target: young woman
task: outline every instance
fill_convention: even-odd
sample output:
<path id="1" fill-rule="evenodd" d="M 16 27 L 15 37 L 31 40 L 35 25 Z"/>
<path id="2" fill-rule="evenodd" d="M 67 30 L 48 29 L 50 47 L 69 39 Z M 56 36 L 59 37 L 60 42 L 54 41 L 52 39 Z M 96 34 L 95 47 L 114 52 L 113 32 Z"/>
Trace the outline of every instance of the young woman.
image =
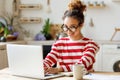
<path id="1" fill-rule="evenodd" d="M 86 7 L 80 0 L 73 0 L 68 6 L 68 10 L 66 10 L 65 14 L 64 12 L 63 21 L 62 29 L 68 36 L 69 37 L 65 37 L 61 38 L 55 42 L 52 46 L 52 48 L 50 52 L 46 57 L 44 61 L 44 65 L 45 73 L 49 74 L 50 73 L 55 73 L 67 71 L 72 71 L 72 66 L 77 63 L 77 64 L 81 64 L 84 65 L 85 69 L 88 71 L 93 71 L 93 65 L 95 62 L 95 56 L 99 49 L 99 47 L 97 43 L 96 43 L 91 39 L 87 38 L 82 35 L 81 30 L 84 24 L 84 16 L 83 12 L 85 11 Z M 59 67 L 57 67 L 53 68 L 52 66 L 56 65 L 55 64 L 59 65 Z"/>

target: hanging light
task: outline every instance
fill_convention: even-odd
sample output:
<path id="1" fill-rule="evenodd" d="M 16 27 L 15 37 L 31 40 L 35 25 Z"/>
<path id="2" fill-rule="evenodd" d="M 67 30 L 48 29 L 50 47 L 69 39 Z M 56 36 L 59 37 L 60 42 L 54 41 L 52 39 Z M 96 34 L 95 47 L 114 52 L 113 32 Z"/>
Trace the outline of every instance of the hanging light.
<path id="1" fill-rule="evenodd" d="M 46 9 L 47 13 L 49 13 L 51 12 L 50 1 L 50 0 L 47 0 L 47 11 Z"/>

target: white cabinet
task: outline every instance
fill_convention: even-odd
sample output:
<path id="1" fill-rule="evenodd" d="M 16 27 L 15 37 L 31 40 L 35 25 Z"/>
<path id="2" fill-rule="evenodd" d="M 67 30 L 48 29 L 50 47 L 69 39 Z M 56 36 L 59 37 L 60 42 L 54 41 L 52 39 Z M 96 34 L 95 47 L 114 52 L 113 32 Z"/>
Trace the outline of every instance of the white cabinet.
<path id="1" fill-rule="evenodd" d="M 120 72 L 120 44 L 104 44 L 103 47 L 102 52 L 103 50 L 102 57 L 102 71 L 113 72 Z"/>
<path id="2" fill-rule="evenodd" d="M 105 44 L 101 44 L 100 46 L 100 50 L 96 55 L 96 61 L 94 65 L 94 67 L 95 71 L 99 71 L 114 72 L 119 72 L 120 70 L 120 43 L 109 43 L 107 44 L 106 42 Z"/>
<path id="3" fill-rule="evenodd" d="M 102 63 L 101 64 L 102 60 L 102 45 L 100 45 L 100 49 L 96 55 L 95 60 L 96 60 L 94 66 L 94 70 L 97 71 L 101 71 L 102 69 L 102 65 L 101 67 Z"/>

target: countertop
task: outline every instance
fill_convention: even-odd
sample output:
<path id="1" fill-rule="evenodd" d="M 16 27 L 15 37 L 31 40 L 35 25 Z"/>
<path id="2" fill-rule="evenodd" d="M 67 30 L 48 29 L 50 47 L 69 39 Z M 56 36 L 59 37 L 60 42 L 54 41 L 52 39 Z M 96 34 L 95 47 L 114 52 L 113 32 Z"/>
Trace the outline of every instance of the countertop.
<path id="1" fill-rule="evenodd" d="M 21 43 L 30 44 L 34 44 L 38 45 L 41 44 L 48 45 L 52 45 L 55 41 L 55 40 L 41 41 L 28 41 L 21 40 L 17 41 L 13 41 L 5 42 L 0 42 L 0 45 L 2 45 L 10 43 L 14 43 L 23 44 Z M 120 41 L 116 41 L 102 40 L 97 40 L 94 42 L 97 42 L 99 44 L 120 44 Z"/>
<path id="2" fill-rule="evenodd" d="M 26 41 L 11 41 L 9 42 L 0 42 L 0 50 L 2 50 L 6 49 L 6 44 L 10 44 L 8 43 L 13 44 L 26 44 Z"/>
<path id="3" fill-rule="evenodd" d="M 83 80 L 119 80 L 120 78 L 120 72 L 94 72 L 92 73 L 87 74 L 89 75 L 84 75 L 83 78 Z M 0 70 L 0 80 L 38 80 L 40 79 L 27 78 L 18 76 L 14 76 L 11 74 L 9 72 L 8 68 L 4 68 L 6 69 Z M 63 76 L 65 77 L 62 77 L 50 79 L 48 80 L 65 80 L 63 79 L 69 80 L 73 80 L 73 77 Z"/>

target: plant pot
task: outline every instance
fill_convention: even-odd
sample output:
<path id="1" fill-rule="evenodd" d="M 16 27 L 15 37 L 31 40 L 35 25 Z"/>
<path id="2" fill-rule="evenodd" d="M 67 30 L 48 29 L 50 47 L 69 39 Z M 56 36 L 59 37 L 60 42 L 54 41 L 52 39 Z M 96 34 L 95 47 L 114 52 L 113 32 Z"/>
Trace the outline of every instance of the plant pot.
<path id="1" fill-rule="evenodd" d="M 43 35 L 45 34 L 39 33 L 37 35 L 36 33 L 35 40 L 39 41 L 40 40 L 46 40 L 46 37 Z"/>
<path id="2" fill-rule="evenodd" d="M 53 40 L 52 36 L 49 34 L 45 34 L 46 40 Z"/>

